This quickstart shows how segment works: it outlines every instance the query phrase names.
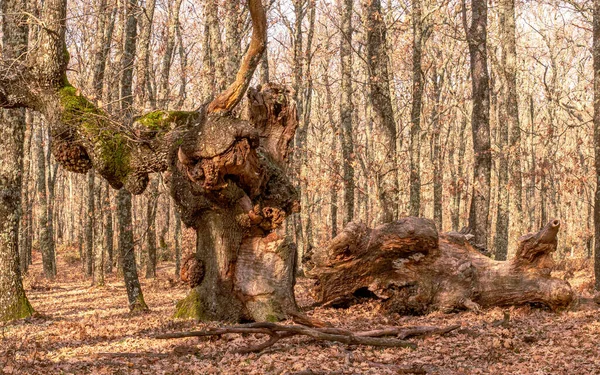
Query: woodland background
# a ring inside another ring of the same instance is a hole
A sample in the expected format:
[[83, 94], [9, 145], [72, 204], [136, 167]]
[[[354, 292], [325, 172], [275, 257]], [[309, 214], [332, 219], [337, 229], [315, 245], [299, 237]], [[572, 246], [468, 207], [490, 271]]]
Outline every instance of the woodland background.
[[[382, 13], [387, 31], [388, 78], [396, 135], [396, 168], [384, 169], [382, 161], [387, 150], [373, 125], [373, 107], [370, 98], [363, 8], [357, 1], [352, 9], [350, 34], [341, 19], [350, 1], [270, 1], [269, 6], [269, 45], [255, 83], [268, 80], [294, 87], [301, 124], [291, 166], [302, 195], [302, 213], [288, 220], [287, 231], [296, 238], [301, 253], [328, 240], [348, 221], [361, 220], [371, 226], [382, 222], [381, 180], [389, 173], [397, 176], [397, 189], [391, 201], [399, 216], [411, 214], [435, 219], [441, 231], [458, 230], [468, 225], [468, 213], [472, 190], [471, 90], [468, 46], [465, 38], [461, 1], [422, 1], [420, 22], [415, 23], [413, 4], [407, 1], [382, 1]], [[516, 68], [519, 115], [518, 144], [503, 137], [506, 121], [500, 108], [503, 94], [500, 4], [495, 1], [489, 3], [488, 44], [490, 83], [490, 124], [492, 163], [488, 248], [494, 248], [496, 231], [507, 222], [498, 223], [498, 210], [509, 216], [509, 250], [520, 235], [535, 230], [554, 216], [564, 223], [559, 245], [559, 257], [590, 258], [593, 252], [593, 211], [594, 177], [591, 38], [592, 10], [582, 1], [516, 1]], [[134, 113], [142, 114], [156, 107], [193, 110], [201, 105], [234, 74], [245, 48], [250, 26], [247, 11], [238, 1], [148, 1], [138, 5], [138, 53], [134, 69]], [[34, 134], [28, 133], [23, 210], [24, 252], [37, 247], [45, 221], [58, 250], [77, 245], [83, 257], [93, 252], [94, 223], [105, 222], [104, 245], [110, 260], [117, 227], [114, 212], [114, 194], [102, 180], [61, 171], [49, 152], [52, 143], [42, 125]], [[71, 56], [68, 79], [110, 111], [118, 109], [124, 22], [122, 1], [70, 1], [67, 42]], [[148, 251], [158, 248], [159, 259], [175, 259], [175, 254], [191, 250], [193, 236], [179, 241], [180, 224], [163, 184], [156, 178], [144, 196], [134, 197], [133, 214], [138, 260], [145, 264]], [[344, 41], [352, 43], [347, 55], [352, 86], [343, 88], [340, 53]], [[100, 52], [106, 60], [106, 73], [101, 87], [94, 86], [94, 57]], [[521, 173], [501, 178], [500, 165], [506, 160]], [[414, 62], [415, 32], [420, 36], [421, 60]], [[422, 94], [412, 86], [415, 73], [420, 71]], [[420, 95], [422, 106], [415, 122], [415, 95]], [[351, 125], [351, 138], [343, 135], [342, 120]], [[28, 124], [44, 121], [35, 114], [28, 114]], [[504, 193], [510, 193], [510, 207], [504, 207]], [[347, 189], [354, 189], [353, 199], [347, 199]]]

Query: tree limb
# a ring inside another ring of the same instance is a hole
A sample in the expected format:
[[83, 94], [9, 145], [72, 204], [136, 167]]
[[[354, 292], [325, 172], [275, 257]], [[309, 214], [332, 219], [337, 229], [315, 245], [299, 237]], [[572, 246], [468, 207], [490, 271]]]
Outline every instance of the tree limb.
[[[229, 333], [246, 334], [262, 334], [269, 335], [270, 339], [263, 343], [237, 350], [236, 353], [244, 353], [257, 352], [267, 348], [284, 338], [300, 335], [310, 337], [319, 341], [328, 341], [339, 342], [351, 345], [363, 345], [385, 347], [395, 347], [416, 348], [416, 344], [405, 340], [406, 338], [433, 335], [443, 335], [461, 327], [456, 325], [443, 328], [423, 326], [417, 327], [392, 327], [378, 330], [353, 332], [353, 331], [330, 327], [308, 327], [300, 325], [286, 325], [267, 322], [260, 322], [200, 331], [179, 332], [156, 335], [152, 338], [161, 339], [167, 339], [191, 337], [217, 336]], [[388, 338], [384, 336], [396, 336], [396, 338]]]

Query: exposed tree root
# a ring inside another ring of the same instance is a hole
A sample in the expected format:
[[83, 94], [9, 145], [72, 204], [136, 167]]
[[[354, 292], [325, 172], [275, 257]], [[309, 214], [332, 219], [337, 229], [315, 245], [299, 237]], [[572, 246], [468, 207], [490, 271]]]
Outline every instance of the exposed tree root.
[[[461, 327], [457, 325], [443, 328], [425, 326], [417, 327], [392, 327], [376, 330], [355, 332], [338, 328], [328, 327], [309, 327], [301, 325], [286, 325], [267, 322], [257, 322], [243, 325], [224, 327], [201, 331], [177, 332], [157, 335], [153, 338], [162, 339], [169, 339], [191, 337], [217, 336], [230, 333], [245, 334], [261, 334], [269, 336], [268, 340], [260, 344], [235, 350], [236, 353], [246, 353], [259, 352], [270, 347], [282, 339], [299, 335], [308, 336], [319, 341], [328, 341], [339, 342], [351, 345], [363, 345], [385, 347], [395, 347], [416, 348], [416, 344], [405, 339], [434, 335], [444, 335]], [[391, 338], [385, 336], [396, 336]]]

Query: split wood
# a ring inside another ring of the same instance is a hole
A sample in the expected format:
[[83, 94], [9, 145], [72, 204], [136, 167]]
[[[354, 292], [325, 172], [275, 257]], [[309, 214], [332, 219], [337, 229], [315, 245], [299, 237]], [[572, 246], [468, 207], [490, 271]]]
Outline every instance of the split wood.
[[[308, 336], [319, 341], [328, 341], [339, 342], [351, 345], [364, 345], [386, 347], [395, 347], [416, 348], [416, 344], [406, 340], [407, 338], [434, 335], [443, 335], [460, 328], [460, 324], [442, 328], [428, 326], [406, 327], [391, 327], [375, 330], [355, 332], [338, 328], [326, 327], [308, 327], [300, 325], [286, 325], [267, 322], [259, 322], [235, 326], [224, 327], [200, 331], [177, 332], [152, 336], [157, 339], [169, 339], [193, 337], [218, 336], [231, 333], [242, 334], [261, 334], [269, 336], [268, 340], [260, 344], [239, 349], [233, 352], [242, 354], [246, 353], [259, 352], [273, 345], [282, 339], [299, 335]], [[391, 338], [385, 336], [396, 336]]]

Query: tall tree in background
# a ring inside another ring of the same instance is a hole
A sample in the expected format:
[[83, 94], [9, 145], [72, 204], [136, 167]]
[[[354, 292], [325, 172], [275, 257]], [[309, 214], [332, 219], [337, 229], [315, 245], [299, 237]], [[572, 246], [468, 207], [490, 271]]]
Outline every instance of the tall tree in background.
[[87, 200], [86, 209], [85, 232], [84, 241], [85, 239], [85, 256], [83, 265], [86, 276], [93, 276], [93, 265], [94, 259], [93, 255], [94, 247], [94, 228], [96, 224], [95, 203], [95, 181], [94, 170], [89, 170], [87, 178], [87, 187], [86, 194]]
[[595, 206], [594, 213], [595, 243], [594, 248], [595, 253], [594, 258], [595, 284], [595, 289], [600, 292], [600, 0], [594, 0], [593, 25], [593, 57], [594, 79], [594, 141], [595, 159], [596, 185], [594, 205]]
[[472, 100], [473, 106], [471, 120], [474, 158], [472, 196], [469, 214], [469, 227], [472, 231], [475, 243], [482, 247], [487, 249], [488, 233], [488, 225], [491, 188], [491, 160], [490, 125], [489, 121], [490, 103], [489, 80], [487, 57], [487, 0], [471, 0], [471, 25], [468, 25], [467, 17], [466, 0], [463, 0], [462, 17], [469, 47], [470, 67], [472, 86]]
[[[30, 191], [29, 187], [27, 183], [23, 183], [21, 199], [21, 221], [19, 227], [19, 246], [20, 268], [22, 274], [27, 273], [31, 261], [32, 239], [32, 205]], [[31, 115], [25, 114], [24, 121], [26, 126], [23, 157], [23, 181], [29, 181], [32, 172], [31, 163], [31, 155], [32, 133], [33, 129]], [[14, 121], [19, 120], [15, 117]]]
[[[388, 223], [398, 218], [398, 194], [399, 190], [398, 181], [397, 150], [396, 144], [397, 140], [397, 133], [391, 98], [388, 70], [387, 39], [386, 26], [384, 22], [380, 0], [363, 0], [363, 7], [367, 37], [367, 61], [369, 77], [369, 97], [372, 104], [374, 116], [374, 124], [376, 129], [378, 141], [375, 146], [378, 150], [381, 161], [377, 178], [377, 195], [380, 215], [378, 223]], [[420, 74], [420, 60], [419, 62], [419, 76]]]
[[[132, 214], [132, 194], [122, 187], [117, 194], [117, 210], [119, 233], [119, 247], [120, 261], [125, 281], [130, 310], [134, 311], [147, 310], [148, 308], [144, 300], [138, 277], [134, 248]], [[133, 66], [135, 58], [137, 33], [136, 35], [137, 22], [136, 18], [137, 0], [128, 0], [124, 9], [125, 14], [123, 55], [121, 61], [122, 65], [121, 88], [121, 111], [123, 120], [126, 124], [131, 119], [132, 103], [133, 105], [132, 86]]]
[[168, 2], [169, 12], [167, 27], [165, 46], [165, 51], [162, 58], [159, 83], [158, 96], [158, 106], [165, 109], [169, 101], [169, 80], [173, 56], [175, 51], [176, 39], [176, 34], [179, 23], [180, 7], [181, 9], [182, 0], [176, 0], [173, 2]]
[[149, 99], [150, 87], [150, 74], [149, 70], [150, 60], [150, 43], [152, 35], [152, 31], [155, 11], [156, 0], [147, 0], [144, 7], [140, 10], [138, 23], [140, 32], [139, 33], [137, 50], [138, 56], [136, 63], [136, 104], [138, 108], [145, 108]]
[[416, 217], [420, 216], [421, 206], [421, 179], [420, 175], [421, 151], [420, 141], [421, 135], [421, 118], [423, 89], [422, 54], [424, 39], [423, 31], [422, 0], [412, 0], [412, 7], [413, 44], [412, 53], [412, 75], [413, 79], [410, 139], [409, 151], [410, 155], [410, 199], [409, 203], [410, 211], [410, 215]]
[[[501, 86], [502, 88], [499, 113], [499, 132], [498, 147], [500, 151], [499, 159], [498, 194], [498, 206], [496, 223], [495, 250], [495, 260], [507, 260], [510, 217], [520, 226], [522, 213], [521, 188], [522, 190], [520, 155], [520, 136], [518, 102], [516, 80], [516, 72], [515, 8], [514, 0], [500, 0], [499, 7], [500, 47], [501, 52], [500, 67]], [[514, 204], [513, 212], [509, 213], [511, 200]], [[510, 182], [511, 189], [508, 188], [510, 173]]]
[[52, 227], [50, 224], [50, 215], [47, 189], [46, 170], [46, 156], [44, 146], [46, 136], [42, 124], [38, 120], [36, 135], [36, 152], [35, 152], [37, 168], [37, 190], [39, 243], [42, 259], [45, 277], [52, 280], [56, 275], [56, 262], [54, 248], [54, 241]]
[[354, 0], [337, 0], [340, 7], [341, 17], [340, 65], [341, 71], [341, 90], [340, 113], [341, 120], [343, 173], [344, 195], [344, 203], [343, 224], [344, 226], [353, 220], [354, 216], [354, 206], [355, 194], [354, 177], [355, 173], [353, 164], [354, 156], [353, 131], [353, 113], [354, 107], [352, 99], [353, 94], [352, 81], [352, 43], [353, 31], [352, 22], [353, 8]]
[[[33, 314], [33, 310], [26, 296], [23, 288], [19, 264], [18, 237], [22, 183], [23, 152], [25, 129], [25, 110], [21, 109], [0, 111], [0, 157], [0, 189], [3, 193], [0, 199], [0, 265], [0, 321], [6, 321], [27, 317]], [[26, 0], [5, 0], [1, 3], [2, 17], [2, 58], [10, 63], [26, 57], [28, 38], [28, 30], [26, 13], [28, 9]]]

